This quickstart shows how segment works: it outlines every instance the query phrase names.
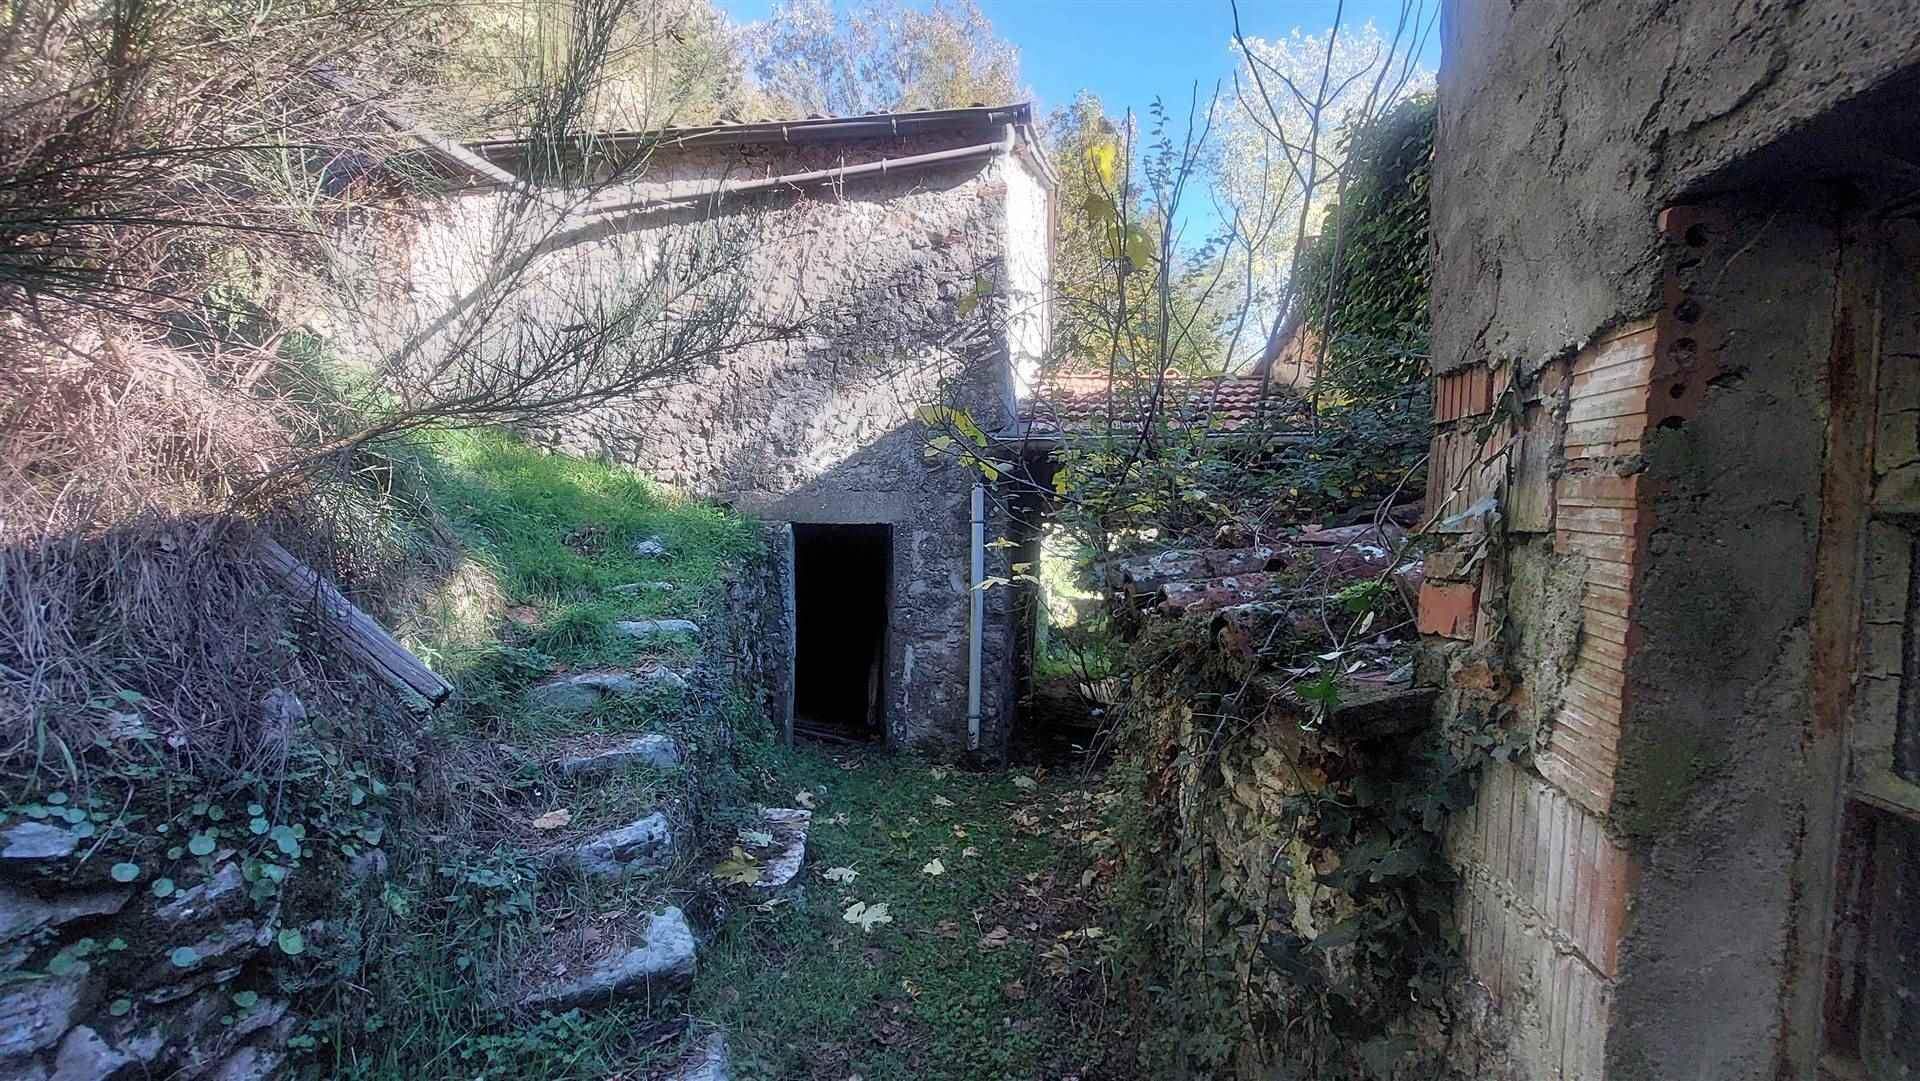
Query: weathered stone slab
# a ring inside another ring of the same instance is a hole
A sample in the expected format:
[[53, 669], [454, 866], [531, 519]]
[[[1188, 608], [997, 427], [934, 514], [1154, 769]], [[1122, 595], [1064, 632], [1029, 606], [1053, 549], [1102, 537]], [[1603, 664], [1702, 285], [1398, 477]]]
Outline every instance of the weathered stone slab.
[[806, 846], [813, 812], [803, 809], [766, 809], [764, 815], [776, 847], [775, 853], [763, 862], [761, 876], [755, 884], [756, 888], [773, 889], [787, 885], [798, 876], [804, 864]]
[[79, 838], [69, 830], [43, 822], [25, 821], [0, 829], [0, 859], [15, 864], [26, 864], [64, 859], [78, 848]]
[[636, 556], [643, 558], [657, 558], [661, 559], [670, 558], [670, 552], [662, 538], [658, 536], [653, 536], [634, 541], [630, 546], [630, 551]]
[[47, 898], [0, 885], [0, 943], [10, 942], [49, 927], [57, 927], [78, 919], [120, 912], [131, 895], [132, 890], [101, 890], [69, 893]]
[[86, 976], [90, 968], [82, 962], [66, 975], [14, 984], [0, 990], [0, 1062], [35, 1054], [55, 1045], [70, 1027], [86, 995]]
[[612, 878], [662, 869], [672, 861], [675, 841], [669, 822], [663, 813], [655, 812], [626, 826], [599, 834], [583, 842], [573, 850], [572, 858], [582, 872], [591, 877]]
[[724, 1030], [715, 1030], [695, 1043], [687, 1055], [664, 1075], [663, 1081], [731, 1081], [730, 1053]]
[[561, 1011], [639, 995], [662, 995], [683, 989], [692, 982], [696, 967], [696, 945], [681, 909], [673, 906], [649, 917], [644, 943], [602, 958], [578, 979], [534, 991], [523, 998], [520, 1004], [524, 1009]]
[[632, 697], [654, 689], [685, 691], [688, 687], [685, 679], [669, 669], [658, 669], [640, 676], [622, 672], [589, 672], [560, 677], [535, 685], [526, 692], [525, 700], [528, 707], [570, 712], [587, 710], [605, 699]]
[[699, 628], [693, 621], [682, 619], [647, 619], [639, 620], [617, 621], [613, 626], [617, 632], [643, 641], [680, 636], [693, 636], [698, 634]]
[[83, 1025], [73, 1028], [59, 1044], [50, 1081], [95, 1081], [113, 1076], [122, 1068], [135, 1064], [137, 1060], [134, 1056], [112, 1046], [91, 1027]]
[[228, 861], [211, 878], [189, 889], [179, 892], [156, 910], [154, 916], [164, 922], [175, 925], [206, 918], [231, 909], [245, 897], [246, 886], [239, 865]]
[[671, 737], [658, 734], [647, 734], [615, 747], [595, 754], [565, 758], [559, 764], [560, 773], [568, 777], [579, 777], [615, 771], [637, 765], [643, 765], [658, 769], [677, 769], [684, 761], [680, 747]]

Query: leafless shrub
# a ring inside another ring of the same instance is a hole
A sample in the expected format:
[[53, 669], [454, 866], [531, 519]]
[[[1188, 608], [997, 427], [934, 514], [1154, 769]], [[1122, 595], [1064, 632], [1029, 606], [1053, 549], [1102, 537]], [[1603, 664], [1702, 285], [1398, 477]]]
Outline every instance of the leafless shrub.
[[[609, 278], [562, 288], [555, 266], [609, 192], [645, 171], [645, 154], [613, 160], [587, 134], [606, 119], [605, 65], [646, 44], [632, 17], [644, 0], [586, 0], [529, 69], [518, 132], [547, 167], [495, 186], [465, 243], [489, 272], [433, 309], [384, 304], [379, 281], [361, 309], [342, 299], [363, 266], [343, 238], [387, 240], [418, 226], [424, 186], [443, 183], [447, 163], [427, 154], [405, 106], [429, 97], [445, 75], [447, 29], [472, 13], [445, 1], [297, 0], [260, 9], [123, 0], [84, 6], [64, 0], [20, 0], [0, 14], [0, 350], [0, 625], [0, 757], [73, 774], [92, 750], [130, 750], [121, 714], [137, 714], [159, 747], [213, 773], [259, 768], [275, 741], [260, 728], [265, 694], [283, 685], [324, 696], [332, 670], [301, 637], [300, 607], [270, 593], [248, 557], [254, 535], [264, 529], [377, 608], [436, 545], [400, 504], [387, 443], [424, 427], [542, 422], [677, 377], [757, 335], [785, 332], [747, 317], [739, 271], [755, 226], [695, 222]], [[351, 323], [360, 335], [329, 342], [318, 332]]]

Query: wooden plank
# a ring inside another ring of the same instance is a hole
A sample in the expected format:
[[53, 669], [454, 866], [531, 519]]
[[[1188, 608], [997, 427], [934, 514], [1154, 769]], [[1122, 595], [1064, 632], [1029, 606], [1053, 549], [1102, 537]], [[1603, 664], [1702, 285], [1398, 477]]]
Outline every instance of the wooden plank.
[[289, 595], [311, 604], [324, 620], [332, 638], [351, 656], [365, 665], [392, 688], [424, 699], [430, 707], [439, 705], [451, 694], [452, 686], [391, 637], [378, 623], [341, 594], [334, 586], [270, 538], [260, 538], [261, 563], [278, 586]]

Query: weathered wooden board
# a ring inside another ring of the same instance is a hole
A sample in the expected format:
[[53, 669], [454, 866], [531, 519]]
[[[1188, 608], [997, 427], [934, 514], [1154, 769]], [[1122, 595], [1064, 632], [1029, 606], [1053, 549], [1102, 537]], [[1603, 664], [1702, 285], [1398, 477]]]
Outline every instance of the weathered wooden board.
[[276, 583], [291, 596], [307, 601], [323, 617], [334, 640], [387, 684], [425, 700], [430, 707], [439, 705], [452, 693], [451, 684], [420, 661], [368, 615], [352, 603], [330, 583], [270, 538], [262, 537], [259, 546], [262, 563]]

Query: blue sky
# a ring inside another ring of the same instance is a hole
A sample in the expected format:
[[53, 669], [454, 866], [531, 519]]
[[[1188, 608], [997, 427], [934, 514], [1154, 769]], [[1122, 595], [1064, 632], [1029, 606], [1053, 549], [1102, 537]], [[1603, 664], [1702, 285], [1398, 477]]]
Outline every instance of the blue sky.
[[[982, 0], [980, 4], [1000, 34], [1020, 48], [1022, 73], [1042, 112], [1069, 102], [1082, 87], [1097, 92], [1112, 114], [1131, 108], [1142, 112], [1156, 94], [1184, 108], [1196, 79], [1201, 81], [1203, 95], [1230, 73], [1231, 10], [1223, 0]], [[1333, 22], [1338, 4], [1333, 0], [1242, 0], [1243, 27], [1250, 36], [1274, 37], [1298, 28], [1316, 34]], [[1356, 27], [1370, 18], [1387, 31], [1398, 18], [1400, 0], [1348, 0], [1341, 17], [1344, 24]], [[774, 0], [717, 0], [718, 5], [738, 22], [765, 18]], [[1425, 67], [1438, 67], [1437, 29], [1423, 57]]]

